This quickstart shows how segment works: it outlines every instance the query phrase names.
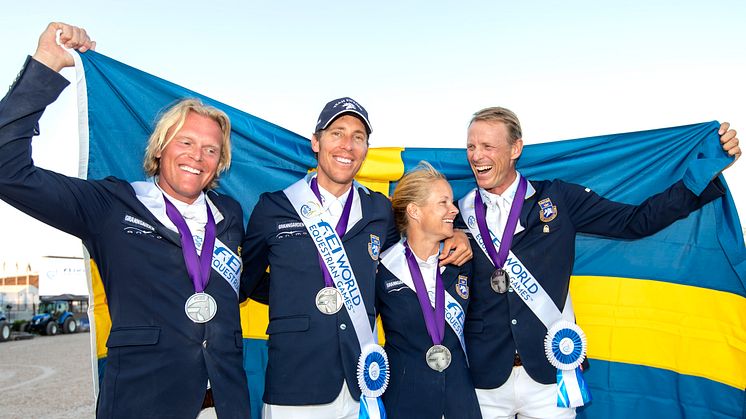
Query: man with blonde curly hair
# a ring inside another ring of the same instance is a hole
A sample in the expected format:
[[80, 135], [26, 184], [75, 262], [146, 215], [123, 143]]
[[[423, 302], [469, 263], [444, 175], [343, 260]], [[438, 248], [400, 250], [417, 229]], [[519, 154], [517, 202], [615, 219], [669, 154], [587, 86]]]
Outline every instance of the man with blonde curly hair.
[[241, 263], [238, 253], [244, 234], [241, 208], [235, 200], [212, 191], [219, 174], [230, 166], [230, 123], [226, 114], [195, 99], [181, 100], [161, 116], [147, 146], [144, 168], [150, 180], [130, 183], [111, 177], [99, 181], [73, 178], [35, 167], [31, 158], [31, 140], [44, 109], [54, 101], [68, 83], [57, 71], [73, 65], [73, 57], [54, 41], [57, 30], [62, 45], [83, 52], [95, 46], [83, 29], [60, 23], [51, 23], [40, 37], [36, 53], [29, 59], [0, 105], [0, 197], [14, 207], [54, 227], [80, 238], [100, 273], [112, 327], [107, 342], [108, 353], [97, 405], [97, 417], [197, 417], [205, 401], [213, 403], [219, 417], [250, 418], [248, 387], [242, 364], [242, 340], [238, 301], [245, 298], [239, 282]]

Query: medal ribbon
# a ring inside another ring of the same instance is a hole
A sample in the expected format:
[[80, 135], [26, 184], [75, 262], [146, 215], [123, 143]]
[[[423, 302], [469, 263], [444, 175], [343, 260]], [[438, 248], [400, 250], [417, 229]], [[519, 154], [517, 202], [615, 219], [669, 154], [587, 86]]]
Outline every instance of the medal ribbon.
[[[346, 231], [352, 206], [353, 196], [353, 187], [351, 186], [346, 202], [343, 208], [343, 211], [337, 224], [335, 230], [340, 239], [342, 238]], [[331, 275], [326, 267], [320, 254], [319, 253], [318, 258], [324, 279], [325, 285], [327, 287], [334, 287], [334, 283], [332, 279]], [[318, 199], [319, 203], [322, 204], [322, 197], [318, 186], [317, 177], [314, 177], [311, 182], [310, 186], [315, 195]]]
[[[525, 178], [519, 174], [520, 178], [518, 187], [512, 203], [499, 247], [499, 251], [496, 251], [494, 245], [489, 245], [484, 241], [488, 255], [497, 269], [501, 269], [506, 261], [523, 204], [527, 187], [527, 182]], [[481, 236], [488, 239], [491, 237], [489, 231], [486, 220], [486, 211], [481, 197], [481, 193], [477, 190], [474, 204], [477, 223]]]
[[174, 224], [179, 232], [183, 255], [188, 273], [194, 285], [195, 293], [203, 293], [209, 281], [213, 251], [216, 237], [216, 227], [214, 218], [208, 204], [205, 204], [207, 211], [207, 222], [205, 226], [205, 235], [200, 258], [197, 253], [192, 234], [184, 218], [174, 205], [164, 194], [164, 200], [166, 207], [166, 213], [168, 217]]
[[440, 270], [436, 265], [435, 308], [431, 306], [422, 274], [417, 261], [406, 240], [404, 243], [406, 260], [410, 271], [415, 288], [417, 296], [424, 318], [428, 333], [430, 336], [434, 345], [439, 345], [443, 342], [445, 327], [445, 293]]

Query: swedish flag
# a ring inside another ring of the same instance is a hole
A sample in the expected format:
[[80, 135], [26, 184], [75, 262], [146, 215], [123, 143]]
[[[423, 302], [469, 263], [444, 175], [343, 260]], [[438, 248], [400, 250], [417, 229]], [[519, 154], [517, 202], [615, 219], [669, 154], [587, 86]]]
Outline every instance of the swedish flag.
[[[634, 242], [579, 235], [571, 291], [579, 324], [587, 333], [592, 368], [585, 374], [595, 400], [579, 412], [580, 416], [610, 418], [645, 417], [746, 417], [746, 249], [735, 207], [729, 193], [651, 237]], [[247, 219], [261, 192], [284, 188], [317, 165], [306, 139], [271, 123], [93, 52], [82, 53], [83, 72], [78, 91], [81, 108], [81, 176], [96, 179], [111, 175], [131, 181], [144, 179], [140, 164], [147, 139], [160, 109], [184, 97], [196, 97], [227, 112], [232, 121], [233, 166], [220, 180], [220, 190], [235, 197], [242, 205]], [[702, 190], [712, 176], [728, 163], [717, 142], [717, 122], [679, 127], [526, 146], [517, 168], [530, 179], [560, 179], [585, 185], [613, 200], [635, 204], [681, 179], [694, 191]], [[425, 159], [448, 177], [458, 198], [475, 185], [463, 149], [384, 148], [371, 150], [357, 180], [376, 190], [389, 194], [402, 174]], [[251, 301], [242, 304], [245, 362], [256, 418], [260, 408], [266, 350], [267, 309]], [[94, 295], [96, 355], [100, 373], [104, 373], [109, 322], [101, 280], [92, 259], [90, 273]]]

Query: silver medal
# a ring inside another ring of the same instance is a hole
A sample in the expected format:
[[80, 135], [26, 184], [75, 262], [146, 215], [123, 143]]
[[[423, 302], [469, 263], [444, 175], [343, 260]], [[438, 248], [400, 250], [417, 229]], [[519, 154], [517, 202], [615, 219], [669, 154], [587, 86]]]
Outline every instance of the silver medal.
[[433, 346], [429, 348], [426, 354], [426, 361], [429, 367], [434, 370], [441, 372], [445, 370], [450, 365], [451, 361], [451, 355], [450, 351], [447, 347], [438, 344]]
[[185, 313], [194, 323], [205, 323], [211, 320], [215, 315], [217, 311], [217, 303], [213, 297], [203, 292], [198, 292], [189, 297], [185, 304]]
[[336, 313], [343, 307], [343, 299], [341, 293], [334, 287], [325, 287], [318, 292], [315, 299], [315, 303], [320, 312], [324, 314], [331, 315]]
[[492, 289], [497, 293], [503, 294], [507, 292], [508, 288], [508, 283], [509, 277], [507, 271], [501, 268], [495, 270], [492, 274], [490, 278], [490, 284]]

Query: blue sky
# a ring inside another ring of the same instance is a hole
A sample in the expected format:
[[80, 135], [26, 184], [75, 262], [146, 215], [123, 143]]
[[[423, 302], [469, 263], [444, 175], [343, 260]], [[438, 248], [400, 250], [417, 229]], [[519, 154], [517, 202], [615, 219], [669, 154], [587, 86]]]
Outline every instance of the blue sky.
[[[10, 84], [49, 20], [57, 20], [84, 26], [98, 43], [97, 51], [308, 136], [325, 101], [351, 95], [368, 109], [374, 129], [371, 146], [463, 147], [469, 114], [485, 106], [501, 105], [512, 109], [521, 117], [526, 144], [726, 119], [746, 134], [746, 3], [739, 1], [620, 2], [609, 4], [588, 1], [358, 2], [276, 2], [228, 1], [220, 2], [82, 1], [65, 3], [42, 0], [33, 2], [33, 11], [16, 2], [3, 6], [0, 29], [5, 39], [5, 54], [0, 66], [0, 79]], [[36, 164], [70, 174], [76, 174], [77, 138], [73, 91], [71, 87], [42, 119], [42, 136], [33, 143]], [[81, 248], [73, 241], [61, 239], [50, 229], [36, 226], [4, 205], [0, 207], [0, 262], [49, 255], [79, 255]], [[740, 162], [725, 174], [742, 215], [746, 210], [746, 162]]]

